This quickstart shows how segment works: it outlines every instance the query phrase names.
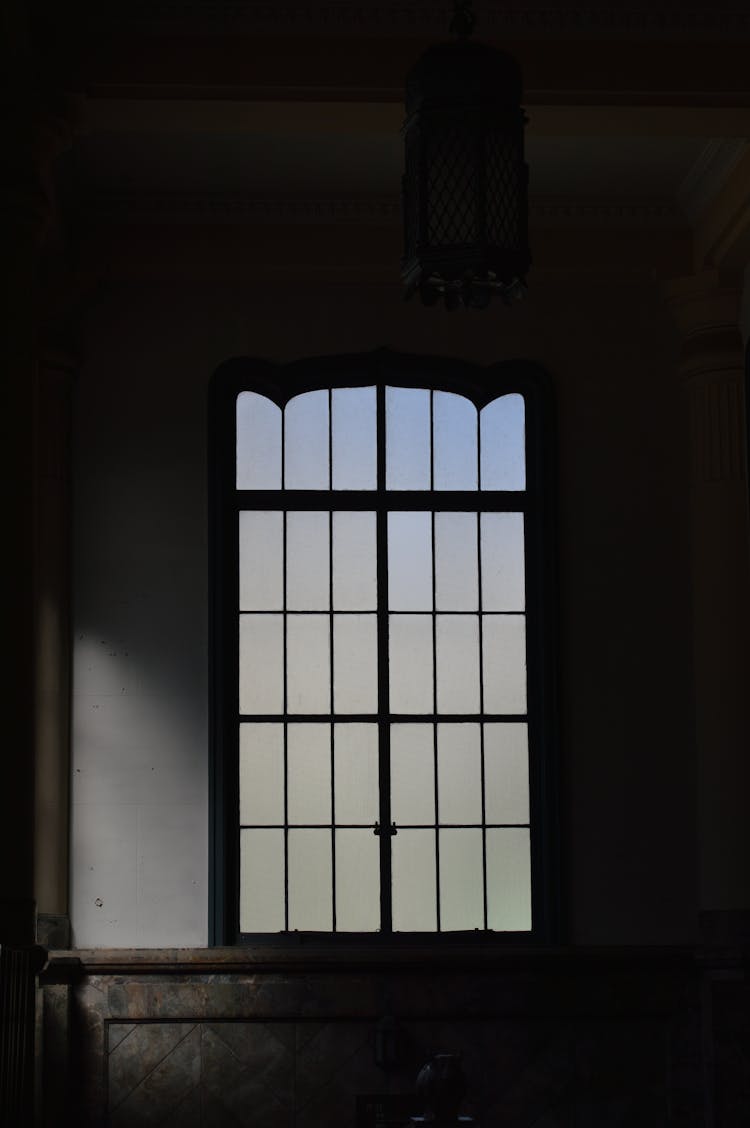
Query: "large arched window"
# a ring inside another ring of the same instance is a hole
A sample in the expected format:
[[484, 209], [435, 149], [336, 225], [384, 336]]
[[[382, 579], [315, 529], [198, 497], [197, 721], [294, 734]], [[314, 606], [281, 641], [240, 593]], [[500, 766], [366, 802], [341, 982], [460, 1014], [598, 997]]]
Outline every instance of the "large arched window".
[[554, 926], [555, 871], [552, 734], [552, 672], [549, 613], [549, 483], [545, 465], [549, 434], [542, 374], [530, 364], [483, 367], [382, 353], [276, 365], [248, 360], [229, 361], [215, 376], [211, 428], [213, 451], [213, 865], [214, 941], [226, 943], [274, 935], [471, 934], [549, 939]]

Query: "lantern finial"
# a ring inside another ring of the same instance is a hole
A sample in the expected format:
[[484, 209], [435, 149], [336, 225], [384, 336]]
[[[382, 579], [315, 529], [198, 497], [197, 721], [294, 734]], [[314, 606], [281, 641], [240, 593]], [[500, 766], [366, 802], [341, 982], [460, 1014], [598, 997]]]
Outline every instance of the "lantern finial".
[[476, 17], [472, 9], [472, 0], [455, 0], [454, 7], [454, 13], [449, 28], [449, 33], [461, 38], [468, 38], [473, 32], [476, 22]]

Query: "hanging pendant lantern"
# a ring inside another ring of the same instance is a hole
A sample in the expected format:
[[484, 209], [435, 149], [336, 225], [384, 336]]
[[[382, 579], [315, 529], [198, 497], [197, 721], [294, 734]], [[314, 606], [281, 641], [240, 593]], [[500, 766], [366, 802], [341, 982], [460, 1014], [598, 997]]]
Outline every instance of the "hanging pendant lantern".
[[524, 112], [521, 106], [522, 84], [520, 68], [512, 57], [487, 45], [468, 40], [475, 21], [469, 3], [458, 1], [451, 28], [457, 40], [428, 48], [408, 75], [406, 88], [405, 169], [402, 183], [405, 248], [401, 271], [408, 298], [418, 291], [426, 304], [432, 305], [442, 298], [449, 309], [463, 305], [482, 309], [497, 295], [507, 303], [523, 295], [526, 273], [531, 261], [528, 243], [528, 168], [524, 160]]

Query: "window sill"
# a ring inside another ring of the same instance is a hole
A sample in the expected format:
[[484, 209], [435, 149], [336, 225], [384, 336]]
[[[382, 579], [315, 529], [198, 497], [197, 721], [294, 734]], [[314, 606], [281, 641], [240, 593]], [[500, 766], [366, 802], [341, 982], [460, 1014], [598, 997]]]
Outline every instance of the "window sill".
[[584, 971], [685, 969], [696, 964], [697, 950], [689, 946], [631, 946], [531, 948], [510, 947], [485, 941], [481, 947], [465, 944], [442, 947], [422, 944], [381, 946], [375, 943], [365, 946], [337, 947], [310, 944], [278, 947], [256, 945], [238, 947], [175, 949], [79, 949], [51, 951], [42, 979], [48, 981], [73, 981], [89, 975], [196, 975], [322, 972], [414, 971], [459, 970], [542, 973], [557, 975]]

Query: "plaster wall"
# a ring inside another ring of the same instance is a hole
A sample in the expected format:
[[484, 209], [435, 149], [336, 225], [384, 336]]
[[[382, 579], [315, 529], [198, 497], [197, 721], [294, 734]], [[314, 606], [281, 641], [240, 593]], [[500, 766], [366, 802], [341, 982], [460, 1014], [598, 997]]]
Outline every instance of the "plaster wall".
[[72, 827], [72, 942], [79, 947], [185, 947], [207, 943], [207, 853], [208, 849], [206, 395], [210, 373], [227, 357], [243, 354], [277, 359], [388, 347], [490, 362], [520, 355], [542, 363], [552, 375], [558, 414], [562, 892], [567, 941], [581, 944], [691, 942], [697, 914], [694, 750], [692, 745], [686, 536], [687, 426], [676, 366], [677, 340], [656, 288], [643, 278], [538, 272], [526, 304], [476, 316], [405, 305], [396, 286], [330, 286], [284, 291], [185, 283], [113, 286], [90, 317], [74, 406], [74, 519]]

